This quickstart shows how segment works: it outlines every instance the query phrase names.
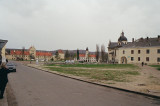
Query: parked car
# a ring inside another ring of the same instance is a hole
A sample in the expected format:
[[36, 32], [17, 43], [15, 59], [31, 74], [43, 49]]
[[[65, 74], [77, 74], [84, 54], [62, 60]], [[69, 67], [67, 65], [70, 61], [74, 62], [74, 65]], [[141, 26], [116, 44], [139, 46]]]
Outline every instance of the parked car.
[[8, 69], [12, 72], [16, 72], [16, 65], [12, 63], [7, 63], [7, 65], [6, 65]]

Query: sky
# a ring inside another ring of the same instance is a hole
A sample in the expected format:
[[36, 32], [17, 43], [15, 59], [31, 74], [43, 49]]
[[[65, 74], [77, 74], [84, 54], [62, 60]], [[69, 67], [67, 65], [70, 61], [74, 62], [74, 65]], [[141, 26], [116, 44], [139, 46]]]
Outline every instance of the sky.
[[27, 50], [30, 46], [34, 46], [38, 50], [50, 50], [65, 49], [71, 50], [82, 49], [86, 49], [87, 46], [91, 52], [96, 50], [96, 44], [100, 45], [105, 45], [106, 51], [110, 40], [116, 43], [123, 29], [125, 35], [130, 42], [133, 38], [137, 39], [141, 37], [157, 37], [157, 35], [160, 35], [160, 0], [0, 0], [0, 39], [8, 40], [6, 47], [9, 48], [16, 48], [20, 49], [24, 46]]

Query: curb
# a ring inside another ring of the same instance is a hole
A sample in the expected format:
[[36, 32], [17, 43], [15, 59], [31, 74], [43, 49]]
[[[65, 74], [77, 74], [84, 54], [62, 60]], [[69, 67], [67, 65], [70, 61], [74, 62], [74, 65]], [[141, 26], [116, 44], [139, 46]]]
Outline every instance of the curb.
[[58, 73], [56, 73], [52, 71], [48, 71], [44, 69], [40, 69], [32, 66], [24, 65], [35, 69], [36, 69], [46, 72], [50, 73], [64, 77], [76, 80], [88, 83], [96, 85], [110, 88], [122, 91], [132, 93], [141, 95], [153, 98], [158, 99], [160, 99], [160, 96], [152, 95], [153, 94], [148, 94], [140, 92], [129, 90], [121, 88], [110, 86], [107, 85], [94, 82], [88, 81], [78, 78], [73, 77]]

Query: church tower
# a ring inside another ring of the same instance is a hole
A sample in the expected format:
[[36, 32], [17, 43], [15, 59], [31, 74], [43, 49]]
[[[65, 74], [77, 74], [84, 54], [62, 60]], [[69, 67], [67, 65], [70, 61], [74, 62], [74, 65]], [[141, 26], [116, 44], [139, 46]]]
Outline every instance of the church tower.
[[89, 50], [87, 46], [86, 51], [85, 57], [87, 62], [89, 62]]
[[125, 44], [127, 44], [127, 39], [124, 35], [124, 34], [123, 30], [119, 38], [118, 39], [118, 45], [122, 45], [122, 43]]

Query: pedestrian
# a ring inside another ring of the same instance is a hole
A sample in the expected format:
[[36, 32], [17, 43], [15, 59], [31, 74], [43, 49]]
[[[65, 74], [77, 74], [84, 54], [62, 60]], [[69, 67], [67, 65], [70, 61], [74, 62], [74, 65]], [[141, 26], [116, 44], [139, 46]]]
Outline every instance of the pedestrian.
[[143, 61], [142, 64], [142, 68], [144, 64], [144, 63]]
[[5, 63], [2, 63], [0, 67], [0, 99], [3, 99], [3, 95], [7, 84], [8, 82], [8, 76], [9, 70], [6, 68]]

